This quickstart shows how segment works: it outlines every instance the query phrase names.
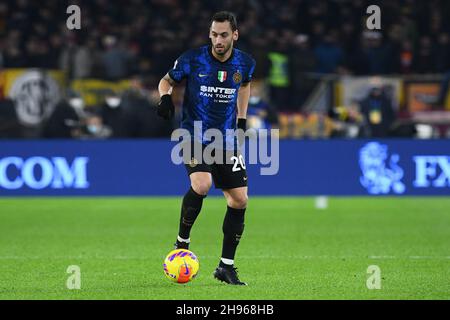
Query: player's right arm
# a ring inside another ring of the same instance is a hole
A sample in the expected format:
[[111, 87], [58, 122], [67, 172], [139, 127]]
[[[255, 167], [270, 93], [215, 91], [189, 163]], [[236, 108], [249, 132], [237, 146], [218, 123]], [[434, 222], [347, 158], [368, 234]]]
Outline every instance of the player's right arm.
[[176, 85], [176, 82], [172, 79], [168, 73], [160, 80], [158, 87], [159, 92], [160, 96], [161, 97], [168, 94], [170, 95], [172, 92], [173, 87]]
[[175, 112], [175, 108], [172, 100], [171, 95], [175, 81], [170, 78], [169, 74], [166, 74], [160, 81], [158, 87], [159, 92], [161, 99], [157, 107], [157, 114], [163, 118], [168, 120], [173, 118]]
[[157, 114], [167, 120], [173, 118], [175, 110], [171, 97], [172, 90], [176, 83], [181, 82], [189, 73], [190, 68], [189, 61], [185, 54], [176, 60], [173, 67], [160, 81], [158, 87], [159, 92], [161, 99], [158, 105], [158, 109]]

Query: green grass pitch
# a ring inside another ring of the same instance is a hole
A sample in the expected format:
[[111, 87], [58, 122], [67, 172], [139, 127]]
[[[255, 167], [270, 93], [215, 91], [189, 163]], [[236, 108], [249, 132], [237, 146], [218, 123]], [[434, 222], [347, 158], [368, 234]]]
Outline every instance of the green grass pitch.
[[[397, 198], [393, 197], [371, 198], [330, 198], [328, 210], [316, 210], [313, 197], [254, 197], [250, 199], [246, 220], [246, 227], [236, 259], [241, 279], [249, 283], [249, 287], [234, 287], [223, 284], [213, 279], [212, 273], [218, 262], [221, 250], [222, 233], [221, 229], [226, 205], [222, 197], [208, 197], [191, 235], [191, 249], [200, 259], [200, 271], [197, 279], [186, 285], [173, 284], [164, 277], [162, 265], [164, 256], [171, 250], [178, 229], [180, 198], [0, 198], [0, 299], [278, 299], [450, 299], [450, 199], [441, 197], [431, 198]], [[65, 283], [70, 275], [66, 272], [69, 265], [78, 265], [81, 271], [81, 290], [68, 290]], [[366, 282], [371, 275], [368, 271], [370, 265], [377, 265], [381, 272], [381, 289], [367, 289]]]

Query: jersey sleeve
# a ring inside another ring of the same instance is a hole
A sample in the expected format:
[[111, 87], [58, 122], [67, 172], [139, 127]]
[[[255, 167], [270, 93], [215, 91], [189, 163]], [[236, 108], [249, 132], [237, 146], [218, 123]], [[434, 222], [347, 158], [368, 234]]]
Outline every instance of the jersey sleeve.
[[178, 83], [180, 82], [189, 75], [190, 69], [190, 61], [187, 55], [188, 54], [183, 54], [176, 60], [173, 67], [168, 73], [171, 79]]
[[242, 82], [245, 83], [251, 82], [256, 65], [256, 61], [253, 59], [251, 59], [251, 63], [250, 61], [248, 71], [246, 75]]

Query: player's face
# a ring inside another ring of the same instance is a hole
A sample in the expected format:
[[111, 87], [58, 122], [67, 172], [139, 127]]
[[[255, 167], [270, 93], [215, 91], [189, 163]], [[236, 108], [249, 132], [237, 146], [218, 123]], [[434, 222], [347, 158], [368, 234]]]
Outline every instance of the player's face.
[[214, 21], [211, 26], [210, 31], [210, 37], [212, 44], [213, 49], [216, 54], [221, 56], [226, 54], [233, 46], [233, 42], [238, 39], [238, 31], [232, 31], [230, 23], [228, 21], [222, 22], [218, 22]]

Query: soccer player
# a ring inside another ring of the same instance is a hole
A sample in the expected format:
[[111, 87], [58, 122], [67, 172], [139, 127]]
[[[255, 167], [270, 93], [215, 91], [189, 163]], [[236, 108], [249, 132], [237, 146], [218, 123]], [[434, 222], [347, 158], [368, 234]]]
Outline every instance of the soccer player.
[[[244, 229], [244, 218], [248, 200], [247, 191], [247, 175], [244, 161], [233, 131], [237, 128], [245, 131], [247, 107], [250, 95], [250, 84], [255, 67], [255, 61], [251, 56], [234, 47], [234, 42], [238, 40], [238, 34], [236, 18], [233, 13], [222, 11], [212, 16], [209, 33], [211, 44], [187, 51], [178, 58], [173, 67], [159, 82], [159, 91], [161, 98], [158, 108], [158, 115], [166, 119], [171, 119], [174, 114], [174, 107], [171, 97], [172, 87], [186, 79], [186, 87], [183, 104], [181, 127], [190, 131], [193, 143], [199, 143], [203, 150], [210, 142], [203, 135], [206, 130], [212, 128], [220, 130], [224, 137], [223, 150], [225, 160], [211, 163], [192, 157], [185, 164], [191, 185], [182, 202], [178, 237], [174, 248], [189, 248], [191, 229], [201, 210], [203, 202], [214, 180], [215, 187], [222, 190], [227, 202], [227, 208], [223, 224], [223, 242], [221, 259], [214, 273], [216, 279], [234, 285], [247, 285], [240, 281], [234, 263], [235, 253]], [[194, 131], [196, 121], [201, 121], [202, 134], [200, 138]], [[231, 128], [233, 136], [228, 134]]]

